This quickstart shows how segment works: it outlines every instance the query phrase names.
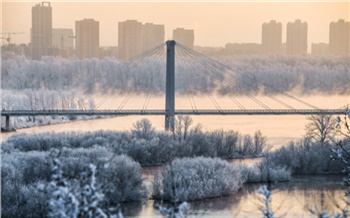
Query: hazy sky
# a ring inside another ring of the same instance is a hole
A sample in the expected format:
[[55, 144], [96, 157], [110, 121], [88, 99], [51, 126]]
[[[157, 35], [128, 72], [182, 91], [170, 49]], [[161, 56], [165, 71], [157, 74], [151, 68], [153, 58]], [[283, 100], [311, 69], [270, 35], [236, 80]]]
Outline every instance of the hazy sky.
[[[308, 41], [309, 47], [312, 42], [328, 42], [330, 22], [340, 19], [350, 20], [350, 1], [324, 1], [320, 2], [312, 1], [304, 2], [283, 1], [227, 2], [184, 2], [172, 2], [158, 1], [148, 2], [144, 1], [134, 2], [110, 2], [77, 1], [65, 2], [56, 0], [51, 2], [53, 13], [53, 28], [68, 28], [75, 29], [75, 21], [87, 18], [92, 18], [100, 22], [100, 46], [118, 46], [118, 22], [130, 19], [135, 19], [143, 23], [149, 22], [165, 25], [165, 39], [172, 39], [172, 30], [178, 27], [195, 29], [195, 45], [208, 46], [223, 46], [227, 43], [237, 43], [248, 42], [261, 43], [261, 27], [263, 22], [268, 22], [273, 19], [283, 24], [283, 42], [285, 42], [286, 34], [286, 24], [297, 19], [308, 22]], [[12, 43], [28, 43], [30, 39], [29, 34], [31, 26], [31, 7], [40, 2], [26, 1], [2, 1], [2, 32], [24, 32], [25, 34], [13, 35]]]

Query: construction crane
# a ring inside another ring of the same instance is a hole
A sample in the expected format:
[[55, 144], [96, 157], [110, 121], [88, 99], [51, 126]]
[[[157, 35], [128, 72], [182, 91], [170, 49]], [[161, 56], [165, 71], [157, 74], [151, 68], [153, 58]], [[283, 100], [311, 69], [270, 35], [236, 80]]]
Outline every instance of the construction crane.
[[0, 34], [4, 35], [8, 34], [7, 35], [6, 39], [5, 37], [1, 37], [1, 39], [5, 39], [8, 43], [10, 46], [11, 43], [12, 35], [20, 34], [24, 34], [24, 32], [4, 32]]

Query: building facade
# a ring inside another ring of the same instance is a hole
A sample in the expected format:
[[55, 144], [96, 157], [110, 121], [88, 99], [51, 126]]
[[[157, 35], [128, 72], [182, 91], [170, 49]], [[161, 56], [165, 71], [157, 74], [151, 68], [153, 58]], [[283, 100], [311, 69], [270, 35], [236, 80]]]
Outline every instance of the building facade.
[[50, 50], [52, 47], [52, 10], [50, 2], [43, 2], [32, 7], [32, 17], [31, 40], [31, 47], [32, 45], [31, 51], [31, 55], [32, 59], [39, 60], [43, 56], [50, 55]]
[[301, 22], [301, 20], [297, 20], [293, 23], [289, 22], [287, 25], [287, 30], [286, 49], [286, 53], [290, 55], [302, 55], [307, 53], [307, 31], [308, 27], [306, 22]]
[[143, 41], [143, 51], [145, 51], [155, 47], [163, 43], [164, 43], [165, 34], [165, 30], [164, 25], [149, 23], [145, 23], [147, 24], [144, 24], [142, 29]]
[[345, 22], [345, 20], [341, 19], [337, 21], [339, 22], [332, 22], [330, 23], [329, 34], [329, 50], [330, 54], [335, 55], [349, 55], [350, 53], [350, 22]]
[[192, 49], [194, 48], [194, 30], [190, 29], [178, 28], [174, 30], [173, 31], [173, 40], [174, 40]]
[[280, 54], [282, 50], [282, 24], [275, 21], [276, 20], [272, 20], [268, 23], [263, 23], [262, 26], [262, 44], [261, 42], [262, 49], [262, 53], [265, 54]]
[[165, 30], [164, 25], [155, 24], [151, 23], [142, 24], [136, 20], [126, 20], [126, 21], [118, 23], [118, 46], [119, 58], [124, 60], [135, 56], [164, 42]]
[[135, 56], [136, 55], [141, 53], [143, 48], [142, 45], [142, 23], [137, 21], [138, 20], [126, 20], [128, 21], [120, 22], [118, 24], [118, 40], [119, 54], [119, 58], [124, 60]]
[[80, 59], [89, 58], [99, 58], [99, 22], [94, 20], [95, 19], [83, 19], [83, 20], [75, 22], [75, 30], [76, 36], [75, 34], [76, 44], [76, 54]]

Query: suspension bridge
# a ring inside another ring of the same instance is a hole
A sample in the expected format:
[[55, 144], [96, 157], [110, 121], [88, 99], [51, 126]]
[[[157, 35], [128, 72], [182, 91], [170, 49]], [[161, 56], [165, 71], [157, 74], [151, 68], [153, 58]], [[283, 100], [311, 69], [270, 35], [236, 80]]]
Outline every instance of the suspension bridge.
[[[141, 68], [146, 65], [155, 66], [164, 60], [164, 52], [166, 49], [165, 78], [165, 109], [147, 109], [151, 96], [151, 91], [147, 96], [142, 109], [123, 109], [125, 105], [130, 98], [131, 92], [125, 97], [118, 109], [99, 109], [114, 93], [107, 94], [93, 109], [80, 110], [74, 109], [64, 110], [54, 109], [30, 110], [9, 110], [3, 109], [0, 114], [6, 118], [6, 130], [10, 130], [10, 117], [19, 116], [76, 116], [80, 115], [87, 116], [116, 116], [139, 115], [143, 116], [160, 115], [165, 116], [165, 131], [173, 131], [175, 124], [175, 115], [309, 115], [324, 114], [335, 115], [344, 113], [345, 108], [333, 109], [321, 109], [289, 93], [283, 91], [271, 85], [266, 84], [248, 73], [242, 72], [232, 67], [197, 52], [183, 45], [172, 40], [170, 40], [165, 43], [147, 51], [127, 61], [129, 69], [136, 66], [140, 71], [139, 75], [145, 76]], [[283, 97], [283, 99], [289, 99], [307, 108], [299, 109], [273, 95], [266, 95], [269, 99], [282, 106], [282, 108], [276, 109], [272, 109], [265, 103], [260, 100], [255, 96], [245, 91], [245, 86], [250, 84], [262, 86]], [[192, 109], [175, 109], [175, 69], [177, 74], [182, 74], [179, 83], [184, 91], [183, 95], [187, 95]], [[219, 90], [212, 89], [217, 81], [220, 81], [221, 87], [220, 92], [236, 105], [237, 109], [222, 109], [211, 93]], [[206, 88], [203, 92], [207, 94], [216, 109], [198, 109], [195, 102], [194, 97], [199, 87]], [[238, 93], [247, 97], [261, 107], [261, 109], [250, 109], [245, 107], [233, 94]], [[239, 84], [237, 78], [238, 76], [249, 79], [249, 84]], [[159, 71], [161, 67], [153, 69]], [[204, 82], [209, 84], [200, 84]], [[141, 80], [146, 78], [142, 77]]]

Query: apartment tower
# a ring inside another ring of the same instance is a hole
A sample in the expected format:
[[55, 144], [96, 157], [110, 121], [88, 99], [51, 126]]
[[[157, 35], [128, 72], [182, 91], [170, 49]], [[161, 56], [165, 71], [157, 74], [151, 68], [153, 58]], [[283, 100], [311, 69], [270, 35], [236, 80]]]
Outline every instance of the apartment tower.
[[262, 48], [262, 53], [265, 54], [277, 54], [281, 53], [282, 47], [282, 24], [275, 21], [276, 20], [272, 20], [268, 23], [263, 23], [262, 26], [262, 44], [261, 42]]
[[350, 22], [345, 22], [344, 18], [337, 21], [339, 22], [332, 22], [330, 23], [329, 34], [329, 50], [330, 54], [337, 55], [349, 55], [350, 53]]
[[50, 50], [52, 46], [52, 10], [50, 2], [43, 2], [35, 5], [32, 9], [32, 24], [31, 33], [32, 59], [39, 60], [43, 56], [50, 54]]
[[173, 38], [175, 41], [180, 43], [192, 49], [193, 49], [194, 45], [194, 30], [190, 29], [178, 28], [174, 30], [173, 31]]
[[155, 24], [151, 23], [142, 24], [136, 20], [126, 20], [126, 21], [118, 23], [118, 38], [119, 54], [119, 58], [124, 60], [135, 56], [143, 52], [163, 43], [165, 35], [165, 30], [164, 25]]
[[287, 38], [286, 40], [287, 54], [292, 55], [302, 55], [307, 53], [307, 29], [308, 27], [306, 22], [301, 22], [301, 20], [297, 20], [293, 23], [289, 22], [287, 25]]
[[124, 60], [135, 56], [136, 55], [141, 53], [143, 48], [142, 41], [143, 38], [142, 33], [142, 23], [137, 21], [138, 20], [126, 20], [126, 21], [118, 23], [118, 40], [119, 58]]
[[99, 22], [94, 20], [95, 19], [83, 19], [83, 20], [75, 22], [76, 44], [76, 54], [80, 59], [89, 58], [98, 58], [99, 56]]

